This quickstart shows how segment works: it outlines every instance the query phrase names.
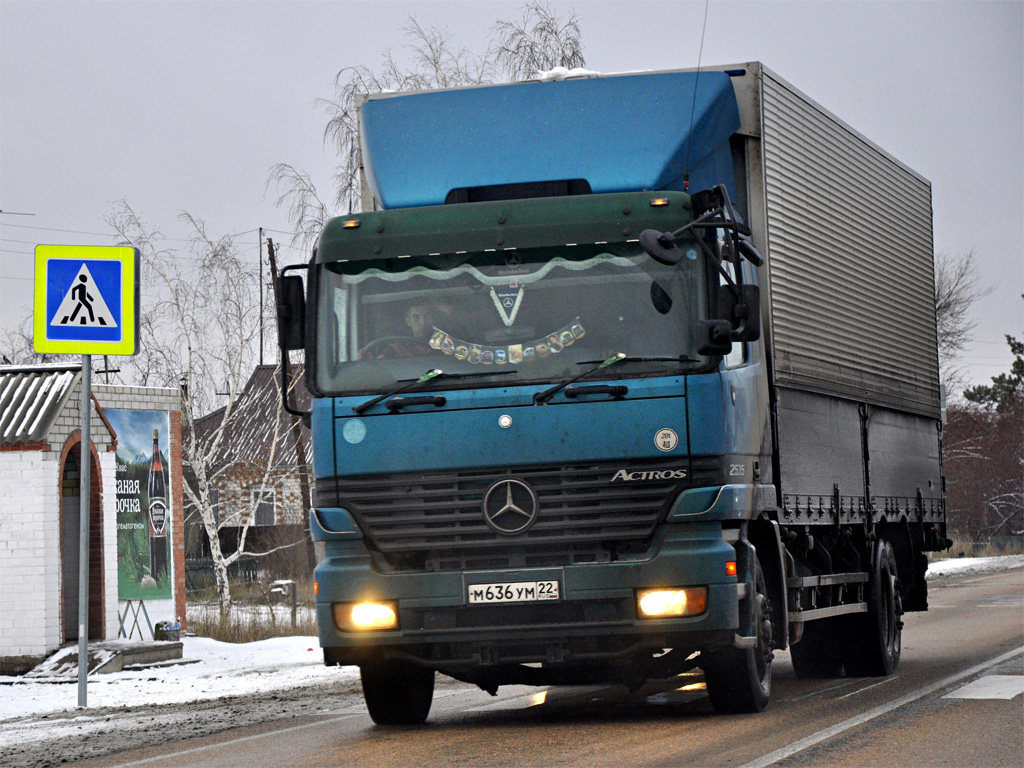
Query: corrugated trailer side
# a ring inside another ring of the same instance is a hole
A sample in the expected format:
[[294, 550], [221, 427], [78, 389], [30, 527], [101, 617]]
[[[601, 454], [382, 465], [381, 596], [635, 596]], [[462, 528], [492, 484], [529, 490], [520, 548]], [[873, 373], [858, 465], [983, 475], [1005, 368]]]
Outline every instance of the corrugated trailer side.
[[750, 216], [767, 261], [761, 275], [769, 298], [765, 326], [775, 404], [776, 473], [783, 522], [808, 523], [872, 520], [943, 522], [940, 451], [940, 398], [934, 300], [931, 186], [925, 180], [763, 66], [748, 63], [748, 82], [735, 89], [748, 103], [740, 112], [755, 115], [757, 124], [743, 127], [760, 138], [747, 141], [746, 160]]

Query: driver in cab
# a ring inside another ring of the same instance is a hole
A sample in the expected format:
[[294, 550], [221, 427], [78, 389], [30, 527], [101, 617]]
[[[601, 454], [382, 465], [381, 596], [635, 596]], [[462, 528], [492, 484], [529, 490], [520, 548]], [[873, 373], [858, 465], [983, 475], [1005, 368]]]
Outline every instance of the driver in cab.
[[414, 303], [407, 308], [404, 315], [404, 322], [409, 330], [410, 336], [390, 336], [375, 340], [362, 349], [359, 355], [360, 359], [386, 359], [420, 357], [436, 354], [436, 351], [429, 346], [429, 340], [440, 315], [436, 308], [428, 304]]

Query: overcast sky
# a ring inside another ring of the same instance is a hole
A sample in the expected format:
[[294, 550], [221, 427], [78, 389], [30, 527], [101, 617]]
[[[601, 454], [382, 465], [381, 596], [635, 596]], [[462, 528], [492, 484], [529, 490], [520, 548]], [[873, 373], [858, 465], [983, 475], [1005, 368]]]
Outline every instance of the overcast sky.
[[[481, 52], [493, 21], [520, 16], [520, 2], [16, 2], [1, 0], [0, 5], [0, 222], [0, 320], [9, 327], [31, 311], [32, 252], [37, 243], [111, 244], [104, 218], [121, 198], [169, 238], [185, 236], [176, 214], [183, 209], [206, 221], [212, 233], [238, 233], [256, 260], [258, 226], [282, 242], [290, 225], [265, 188], [270, 165], [286, 161], [307, 170], [327, 199], [334, 159], [321, 141], [325, 117], [312, 102], [333, 96], [332, 80], [340, 68], [358, 64], [377, 65], [385, 48], [405, 57], [403, 23], [412, 14], [424, 26], [444, 26], [466, 49]], [[965, 360], [976, 383], [1009, 369], [1010, 358], [1003, 335], [1024, 333], [1023, 241], [1024, 2], [729, 2], [710, 0], [702, 63], [719, 64], [759, 60], [926, 178], [933, 184], [935, 248], [956, 254], [974, 249], [982, 282], [994, 291], [975, 306], [976, 340]], [[559, 13], [577, 12], [588, 68], [605, 72], [697, 66], [705, 2], [585, 1], [550, 3]], [[302, 255], [285, 249], [286, 261], [298, 261]], [[898, 308], [886, 308], [899, 323]]]

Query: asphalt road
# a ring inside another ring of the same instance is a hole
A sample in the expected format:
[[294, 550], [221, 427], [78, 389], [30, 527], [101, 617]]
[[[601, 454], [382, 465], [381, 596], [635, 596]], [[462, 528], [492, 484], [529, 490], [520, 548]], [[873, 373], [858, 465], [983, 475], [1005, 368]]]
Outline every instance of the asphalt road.
[[317, 713], [79, 763], [84, 766], [417, 766], [741, 766], [745, 768], [809, 766], [1024, 766], [1024, 569], [931, 583], [931, 611], [906, 616], [902, 660], [896, 674], [887, 678], [795, 679], [788, 653], [778, 654], [774, 665], [773, 700], [767, 711], [758, 715], [718, 716], [710, 708], [700, 671], [631, 694], [622, 686], [557, 689], [502, 688], [497, 698], [457, 683], [439, 683], [429, 723], [423, 727], [379, 728], [372, 724], [360, 699], [349, 695], [328, 698]]

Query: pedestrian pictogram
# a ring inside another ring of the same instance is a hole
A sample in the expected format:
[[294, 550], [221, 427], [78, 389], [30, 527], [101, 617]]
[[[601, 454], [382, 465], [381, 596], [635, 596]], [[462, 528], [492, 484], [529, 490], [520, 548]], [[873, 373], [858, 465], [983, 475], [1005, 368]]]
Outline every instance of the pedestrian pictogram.
[[131, 355], [136, 354], [138, 293], [138, 252], [131, 247], [41, 246], [36, 247], [35, 312], [34, 321], [34, 348], [39, 352], [86, 354]]
[[93, 279], [87, 265], [83, 263], [63, 301], [58, 308], [50, 324], [59, 326], [74, 325], [96, 327], [114, 327], [118, 325]]

